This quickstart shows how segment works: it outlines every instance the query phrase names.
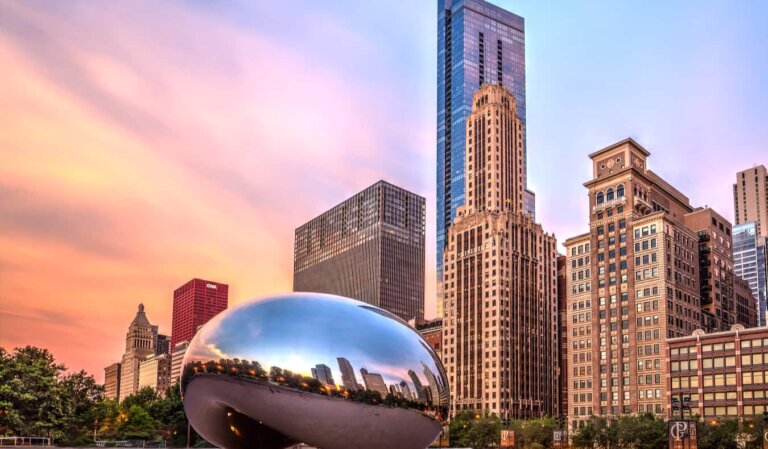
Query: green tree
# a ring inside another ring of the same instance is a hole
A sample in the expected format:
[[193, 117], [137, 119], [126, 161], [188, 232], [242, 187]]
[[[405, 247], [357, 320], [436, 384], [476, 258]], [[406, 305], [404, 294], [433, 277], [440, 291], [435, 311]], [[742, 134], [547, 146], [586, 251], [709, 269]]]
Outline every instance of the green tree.
[[61, 378], [59, 385], [67, 417], [65, 424], [64, 433], [61, 443], [69, 445], [84, 445], [93, 441], [93, 433], [96, 428], [98, 416], [98, 405], [103, 399], [103, 386], [98, 384], [92, 376], [82, 370], [78, 372], [67, 374]]
[[509, 427], [515, 432], [515, 441], [518, 446], [524, 448], [530, 448], [538, 446], [545, 447], [551, 447], [553, 439], [553, 432], [557, 427], [556, 421], [553, 417], [544, 418], [529, 420], [516, 420], [511, 422]]
[[43, 436], [55, 439], [62, 437], [66, 426], [67, 412], [62, 388], [59, 384], [59, 377], [66, 367], [55, 362], [54, 358], [47, 350], [29, 346], [22, 348], [16, 348], [14, 353], [9, 354], [4, 350], [0, 350], [0, 403], [3, 411], [0, 415], [0, 428], [3, 432], [24, 436]]
[[175, 446], [180, 446], [186, 444], [186, 437], [188, 422], [184, 411], [179, 384], [175, 384], [166, 390], [165, 396], [152, 403], [148, 410], [150, 414], [159, 424], [160, 430], [164, 439]]
[[138, 405], [132, 405], [125, 413], [125, 420], [121, 420], [117, 430], [119, 435], [123, 438], [128, 439], [152, 439], [156, 436], [158, 428], [156, 422], [148, 412]]
[[147, 411], [153, 403], [158, 400], [158, 396], [154, 389], [148, 386], [140, 389], [135, 393], [124, 398], [120, 405], [123, 410], [127, 411], [135, 405]]
[[470, 447], [474, 449], [485, 449], [499, 444], [501, 426], [501, 422], [497, 415], [480, 412], [470, 411], [465, 411], [456, 415], [449, 424], [449, 436], [451, 445], [461, 447]]

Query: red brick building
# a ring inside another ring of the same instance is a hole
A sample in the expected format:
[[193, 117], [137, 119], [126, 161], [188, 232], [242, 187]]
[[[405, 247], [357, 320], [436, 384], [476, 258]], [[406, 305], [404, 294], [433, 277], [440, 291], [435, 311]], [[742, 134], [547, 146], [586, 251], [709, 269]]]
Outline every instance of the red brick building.
[[174, 292], [172, 324], [171, 349], [179, 342], [191, 340], [199, 327], [228, 307], [228, 285], [220, 283], [195, 278], [178, 288]]

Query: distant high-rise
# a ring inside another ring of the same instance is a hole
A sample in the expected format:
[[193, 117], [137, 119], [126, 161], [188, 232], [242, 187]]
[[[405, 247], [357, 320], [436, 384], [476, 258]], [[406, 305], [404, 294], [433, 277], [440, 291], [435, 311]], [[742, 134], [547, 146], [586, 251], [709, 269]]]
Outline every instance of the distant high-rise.
[[466, 410], [485, 410], [499, 415], [502, 420], [552, 416], [557, 414], [558, 368], [556, 240], [552, 234], [547, 234], [524, 208], [524, 166], [522, 121], [517, 115], [516, 100], [504, 85], [486, 84], [475, 94], [466, 127], [466, 201], [447, 231], [444, 257], [443, 300], [444, 304], [442, 360], [449, 380], [451, 414]]
[[[496, 83], [504, 85], [515, 97], [517, 115], [521, 122], [523, 161], [526, 161], [525, 136], [526, 110], [525, 38], [523, 18], [483, 0], [438, 0], [437, 121], [437, 272], [438, 291], [441, 286], [443, 254], [447, 229], [455, 217], [458, 207], [465, 204], [465, 152], [466, 144], [465, 125], [472, 108], [473, 94], [485, 83]], [[535, 217], [535, 204], [533, 192], [525, 190], [523, 194], [524, 210]], [[524, 189], [526, 185], [526, 172], [524, 163], [521, 174]]]
[[139, 375], [140, 365], [146, 358], [155, 353], [155, 349], [154, 345], [156, 340], [157, 327], [151, 325], [146, 316], [143, 304], [139, 304], [137, 313], [133, 320], [129, 326], [126, 336], [126, 348], [122, 360], [121, 366], [120, 385], [118, 398], [121, 401], [126, 397], [137, 392], [139, 384]]
[[169, 348], [174, 348], [178, 342], [190, 341], [194, 336], [199, 328], [219, 313], [227, 309], [228, 303], [228, 285], [221, 283], [194, 278], [174, 291], [171, 342]]
[[697, 234], [699, 251], [699, 265], [698, 270], [699, 278], [702, 327], [706, 332], [728, 331], [736, 321], [736, 314], [733, 291], [734, 285], [732, 236], [732, 224], [711, 208], [696, 208], [693, 212], [685, 215], [683, 221], [686, 227]]
[[155, 351], [156, 355], [166, 354], [170, 354], [170, 346], [171, 336], [162, 334], [157, 334], [155, 344]]
[[766, 310], [768, 306], [768, 238], [760, 236], [756, 222], [749, 221], [733, 227], [733, 249], [734, 273], [748, 283], [753, 295], [756, 299], [758, 308], [757, 313], [759, 326], [766, 326]]
[[352, 298], [383, 308], [406, 320], [424, 317], [425, 198], [384, 181], [380, 181], [296, 229], [295, 234], [293, 290], [335, 294]]
[[312, 370], [313, 377], [325, 385], [329, 385], [333, 386], [335, 383], [332, 374], [331, 368], [324, 364], [317, 364]]
[[104, 369], [105, 373], [104, 392], [105, 398], [112, 399], [118, 399], [120, 390], [121, 363], [117, 362], [110, 365]]
[[171, 356], [167, 353], [152, 354], [140, 363], [138, 389], [149, 387], [153, 389], [159, 396], [164, 396], [167, 388], [171, 385]]
[[369, 373], [366, 368], [361, 368], [360, 371], [363, 378], [366, 390], [371, 391], [378, 391], [381, 395], [384, 399], [388, 394], [388, 390], [381, 374], [375, 373]]
[[755, 222], [757, 230], [757, 235], [764, 238], [768, 238], [768, 171], [765, 166], [761, 165], [736, 173], [736, 182], [733, 186], [735, 222], [738, 225], [748, 222]]
[[354, 369], [348, 359], [342, 357], [338, 357], [337, 360], [342, 377], [342, 383], [345, 389], [349, 391], [354, 391], [361, 390], [362, 386], [358, 383], [355, 374]]
[[170, 381], [171, 385], [179, 382], [182, 369], [183, 360], [189, 343], [188, 341], [183, 341], [176, 344], [173, 348], [171, 355], [171, 376]]
[[755, 298], [749, 285], [746, 281], [739, 276], [734, 276], [734, 297], [735, 307], [736, 323], [742, 325], [747, 328], [758, 327], [758, 311], [757, 298]]

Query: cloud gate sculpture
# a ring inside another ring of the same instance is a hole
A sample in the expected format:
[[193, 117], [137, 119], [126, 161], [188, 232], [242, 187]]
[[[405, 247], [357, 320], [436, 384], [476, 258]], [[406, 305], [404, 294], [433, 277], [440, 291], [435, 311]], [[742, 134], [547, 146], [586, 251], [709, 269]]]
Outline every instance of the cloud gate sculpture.
[[249, 302], [223, 312], [201, 328], [191, 342], [184, 359], [181, 383], [185, 412], [194, 429], [206, 440], [225, 449], [282, 448], [301, 443], [324, 449], [424, 449], [439, 435], [447, 410], [449, 396], [447, 380], [442, 365], [430, 347], [411, 327], [389, 312], [358, 301], [331, 295], [311, 293], [292, 293]]

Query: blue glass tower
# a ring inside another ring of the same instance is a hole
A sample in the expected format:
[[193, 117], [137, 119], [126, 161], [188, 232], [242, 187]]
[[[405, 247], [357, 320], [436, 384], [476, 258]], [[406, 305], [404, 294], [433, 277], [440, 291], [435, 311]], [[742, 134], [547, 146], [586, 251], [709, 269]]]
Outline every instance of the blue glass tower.
[[[437, 137], [437, 270], [438, 292], [442, 281], [442, 264], [444, 241], [447, 228], [455, 217], [457, 208], [464, 204], [465, 122], [470, 113], [473, 94], [483, 83], [501, 83], [511, 91], [516, 99], [518, 115], [524, 124], [526, 119], [524, 18], [482, 0], [438, 0]], [[534, 215], [534, 197], [532, 192], [526, 191], [525, 203], [527, 211]], [[438, 311], [442, 301], [438, 297]]]

